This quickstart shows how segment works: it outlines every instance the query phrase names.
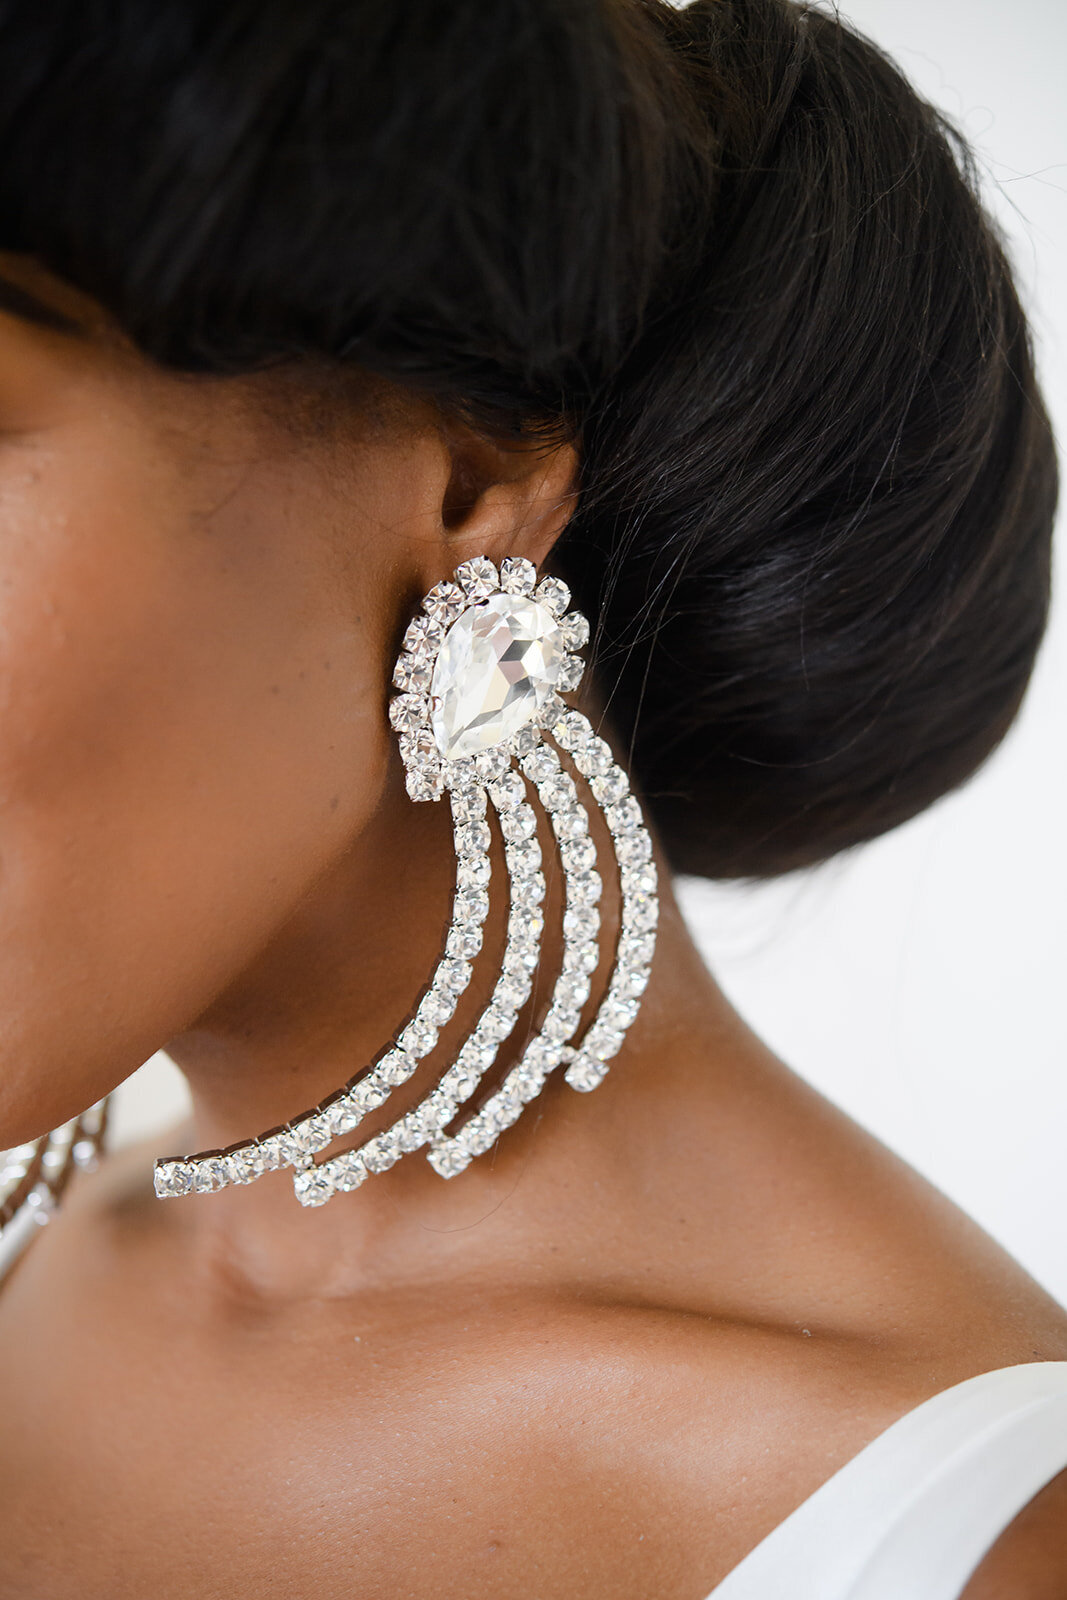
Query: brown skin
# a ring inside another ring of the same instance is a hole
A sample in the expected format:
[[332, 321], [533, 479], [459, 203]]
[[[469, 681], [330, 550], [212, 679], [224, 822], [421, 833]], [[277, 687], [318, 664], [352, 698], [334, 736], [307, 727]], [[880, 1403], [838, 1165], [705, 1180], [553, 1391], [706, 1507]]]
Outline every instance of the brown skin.
[[[77, 1187], [0, 1293], [0, 1595], [36, 1600], [291, 1596], [521, 1600], [700, 1600], [757, 1539], [894, 1418], [946, 1385], [1001, 1364], [1067, 1357], [1067, 1318], [971, 1222], [774, 1061], [713, 984], [668, 897], [652, 986], [626, 1049], [594, 1098], [554, 1083], [491, 1155], [446, 1184], [417, 1156], [320, 1211], [302, 1211], [284, 1174], [209, 1198], [155, 1202], [147, 1150], [127, 1151]], [[23, 262], [4, 262], [7, 275], [78, 317], [76, 336], [0, 313], [0, 1144], [36, 1135], [103, 1095], [164, 1043], [190, 1078], [195, 1121], [172, 1149], [226, 1144], [293, 1116], [338, 1086], [394, 1032], [438, 953], [452, 862], [444, 807], [408, 803], [383, 707], [399, 634], [421, 593], [470, 554], [548, 556], [573, 504], [574, 452], [488, 445], [380, 384], [354, 402], [284, 394], [281, 379], [191, 380], [162, 373], [127, 348], [89, 306]], [[1067, 1589], [1067, 1479], [1034, 1502], [968, 1586], [967, 1600], [1044, 1600]], [[433, 1072], [397, 1096], [402, 1110]]]

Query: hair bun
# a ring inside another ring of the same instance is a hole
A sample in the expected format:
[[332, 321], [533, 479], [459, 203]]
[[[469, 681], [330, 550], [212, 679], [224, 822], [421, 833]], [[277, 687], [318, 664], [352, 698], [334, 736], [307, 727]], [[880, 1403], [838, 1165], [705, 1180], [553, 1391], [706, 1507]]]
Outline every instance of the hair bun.
[[1056, 471], [1050, 433], [1035, 384], [1025, 323], [1003, 253], [977, 198], [969, 157], [958, 137], [875, 48], [829, 15], [777, 0], [701, 0], [661, 19], [704, 114], [715, 172], [703, 218], [686, 199], [688, 266], [651, 305], [642, 337], [585, 419], [586, 499], [560, 553], [581, 604], [600, 619], [598, 659], [614, 722], [628, 744], [676, 866], [712, 876], [765, 876], [817, 861], [902, 822], [969, 776], [1004, 734], [1021, 699], [1044, 625]]

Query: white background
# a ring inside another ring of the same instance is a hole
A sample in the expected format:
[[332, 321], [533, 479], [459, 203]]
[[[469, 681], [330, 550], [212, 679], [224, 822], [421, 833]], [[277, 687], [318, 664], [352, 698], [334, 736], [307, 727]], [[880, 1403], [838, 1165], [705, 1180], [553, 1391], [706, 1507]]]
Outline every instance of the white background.
[[[913, 1163], [969, 1211], [1061, 1299], [1067, 1302], [1067, 1027], [1063, 1001], [1067, 919], [1067, 608], [1060, 604], [1022, 717], [1002, 749], [968, 788], [887, 839], [815, 873], [755, 889], [686, 884], [685, 900], [713, 968], [735, 1003], [783, 1058]], [[1062, 0], [847, 0], [843, 14], [886, 48], [919, 87], [961, 125], [981, 155], [991, 203], [1010, 236], [1035, 329], [1046, 391], [1061, 438], [1067, 436], [1067, 8]], [[156, 1057], [121, 1092], [119, 1135], [171, 1119], [183, 1101], [180, 1081], [170, 1063]]]

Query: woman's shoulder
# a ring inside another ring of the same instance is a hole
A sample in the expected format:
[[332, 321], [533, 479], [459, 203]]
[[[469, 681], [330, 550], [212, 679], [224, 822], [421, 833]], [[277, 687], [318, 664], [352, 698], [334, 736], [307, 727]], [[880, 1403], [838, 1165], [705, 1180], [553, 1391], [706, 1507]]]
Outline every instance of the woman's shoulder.
[[[437, 1316], [433, 1333], [449, 1375], [440, 1399], [447, 1413], [466, 1405], [473, 1421], [467, 1438], [480, 1465], [475, 1479], [454, 1456], [447, 1475], [455, 1504], [478, 1504], [513, 1556], [527, 1552], [513, 1572], [537, 1570], [539, 1594], [707, 1596], [746, 1555], [837, 1472], [848, 1467], [866, 1446], [942, 1391], [998, 1364], [993, 1349], [928, 1347], [835, 1331], [664, 1306], [636, 1297], [589, 1296], [566, 1300], [502, 1298], [508, 1306], [454, 1304], [455, 1339]], [[1055, 1569], [1057, 1531], [1051, 1514], [1040, 1529], [1011, 1531], [1003, 1545], [1010, 1553], [1024, 1537], [1036, 1575]], [[922, 1437], [914, 1436], [916, 1478], [924, 1467]], [[998, 1592], [990, 1587], [967, 1600], [991, 1600]]]
[[[649, 1336], [657, 1318], [648, 1308], [632, 1328], [633, 1357], [650, 1411], [675, 1435], [658, 1441], [674, 1462], [678, 1527], [694, 1531], [691, 1592], [706, 1592], [789, 1513], [890, 1425], [936, 1394], [980, 1373], [1021, 1363], [1067, 1360], [1067, 1315], [976, 1225], [928, 1183], [771, 1057], [758, 1043], [742, 1033], [699, 1074], [689, 1074], [684, 1096], [650, 1096], [639, 1140], [627, 1153], [644, 1210], [645, 1281], [658, 1280], [662, 1334]], [[1042, 1575], [1059, 1561], [1054, 1513], [1039, 1508], [1067, 1506], [1067, 1488], [1053, 1485], [989, 1559], [1024, 1539]], [[973, 1600], [998, 1592], [975, 1587]]]
[[999, 1365], [1038, 1358], [1067, 1356], [1067, 1314], [990, 1236], [923, 1177], [792, 1072], [734, 1018], [727, 1022], [715, 1056], [682, 1063], [645, 1092], [639, 1115], [627, 1118], [631, 1137], [624, 1156], [642, 1215], [641, 1247], [689, 1306], [716, 1317], [808, 1336], [831, 1336], [873, 1345], [883, 1354], [924, 1351], [949, 1363]]

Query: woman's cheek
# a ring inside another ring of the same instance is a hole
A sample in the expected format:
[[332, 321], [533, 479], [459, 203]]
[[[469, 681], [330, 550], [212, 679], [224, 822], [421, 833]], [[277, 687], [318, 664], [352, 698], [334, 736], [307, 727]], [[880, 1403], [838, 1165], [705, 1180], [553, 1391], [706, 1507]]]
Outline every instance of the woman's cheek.
[[43, 446], [0, 486], [0, 1145], [53, 1125], [103, 1094], [207, 1006], [229, 976], [236, 976], [378, 804], [388, 768], [376, 653], [350, 626], [342, 608], [316, 605], [317, 583], [292, 559], [267, 507], [244, 503], [239, 485], [208, 524], [190, 514], [202, 486], [173, 484], [167, 499], [139, 441], [124, 455], [111, 438], [104, 456], [77, 440]]

